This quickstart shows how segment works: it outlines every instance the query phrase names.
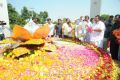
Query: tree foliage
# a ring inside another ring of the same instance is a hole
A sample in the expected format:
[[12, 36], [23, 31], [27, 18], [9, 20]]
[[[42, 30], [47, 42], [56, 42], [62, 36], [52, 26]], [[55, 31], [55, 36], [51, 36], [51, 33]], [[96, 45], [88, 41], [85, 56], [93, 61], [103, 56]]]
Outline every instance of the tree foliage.
[[[40, 11], [40, 13], [39, 14], [34, 11], [27, 10], [29, 9], [27, 7], [23, 7], [21, 10], [21, 13], [18, 13], [14, 7], [13, 8], [12, 4], [8, 3], [8, 11], [9, 17], [10, 25], [19, 24], [17, 25], [22, 25], [22, 26], [26, 24], [26, 20], [29, 19], [31, 18], [29, 17], [38, 18], [38, 23], [40, 24], [44, 24], [46, 20], [48, 17], [48, 12], [46, 11]], [[11, 26], [11, 28], [12, 28], [12, 27]]]
[[14, 7], [10, 4], [8, 4], [8, 10], [10, 22], [10, 24], [14, 24], [17, 23], [17, 20], [19, 16], [18, 12], [16, 11]]
[[39, 19], [41, 24], [44, 24], [46, 20], [48, 17], [48, 12], [46, 11], [42, 12], [40, 12], [39, 15]]
[[21, 17], [26, 20], [27, 19], [30, 17], [30, 13], [28, 9], [26, 8], [28, 7], [23, 7], [23, 9], [21, 11]]
[[105, 14], [101, 15], [101, 20], [103, 20], [104, 21], [109, 19], [109, 15], [108, 14]]

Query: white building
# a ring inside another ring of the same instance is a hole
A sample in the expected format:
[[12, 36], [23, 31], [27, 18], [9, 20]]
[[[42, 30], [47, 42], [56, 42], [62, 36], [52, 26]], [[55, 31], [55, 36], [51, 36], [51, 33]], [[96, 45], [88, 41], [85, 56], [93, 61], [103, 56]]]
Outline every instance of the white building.
[[97, 15], [100, 15], [101, 7], [101, 0], [91, 0], [90, 15], [90, 17], [93, 18]]
[[9, 36], [10, 35], [10, 31], [8, 29], [10, 28], [9, 23], [8, 13], [7, 2], [6, 0], [0, 0], [0, 21], [4, 21], [8, 24], [4, 27], [6, 27], [4, 30], [5, 36]]

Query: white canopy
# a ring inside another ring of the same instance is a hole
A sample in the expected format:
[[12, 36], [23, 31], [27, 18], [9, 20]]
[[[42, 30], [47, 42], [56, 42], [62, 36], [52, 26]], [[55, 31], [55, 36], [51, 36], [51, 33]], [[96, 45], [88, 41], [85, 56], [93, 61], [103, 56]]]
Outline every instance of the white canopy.
[[25, 29], [29, 31], [29, 32], [33, 34], [39, 27], [35, 22], [34, 23], [32, 19], [30, 19], [30, 20], [24, 27]]

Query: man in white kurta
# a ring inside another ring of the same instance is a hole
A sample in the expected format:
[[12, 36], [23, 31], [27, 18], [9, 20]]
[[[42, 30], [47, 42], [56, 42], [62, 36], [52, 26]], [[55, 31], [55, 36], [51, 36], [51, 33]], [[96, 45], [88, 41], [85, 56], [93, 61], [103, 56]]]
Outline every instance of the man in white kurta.
[[91, 38], [90, 41], [97, 46], [101, 48], [103, 48], [103, 42], [105, 29], [105, 24], [100, 20], [100, 16], [96, 16], [95, 19], [95, 24], [92, 28]]
[[48, 35], [49, 37], [53, 37], [55, 34], [55, 23], [54, 25], [49, 17], [47, 20], [47, 23], [50, 29], [50, 31]]
[[70, 19], [66, 19], [66, 23], [63, 24], [62, 29], [63, 35], [68, 37], [72, 37], [72, 27], [70, 26], [71, 22], [70, 24]]
[[77, 26], [76, 24], [75, 30], [75, 34], [76, 38], [82, 41], [84, 41], [84, 35], [85, 31], [83, 27], [83, 22], [80, 22]]
[[85, 21], [83, 22], [84, 32], [85, 32], [84, 35], [85, 33], [84, 41], [89, 42], [90, 42], [90, 31], [89, 33], [88, 28], [92, 28], [92, 24], [91, 23], [89, 20], [89, 16], [85, 16]]
[[71, 34], [70, 32], [72, 31], [72, 29], [67, 23], [64, 23], [62, 27], [64, 30], [63, 34], [66, 36], [69, 36], [70, 38]]

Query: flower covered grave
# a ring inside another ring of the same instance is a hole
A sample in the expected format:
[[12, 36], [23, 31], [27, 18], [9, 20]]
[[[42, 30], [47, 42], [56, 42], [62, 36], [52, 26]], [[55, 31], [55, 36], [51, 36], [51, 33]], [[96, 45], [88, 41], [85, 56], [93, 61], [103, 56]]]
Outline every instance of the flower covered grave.
[[4, 44], [11, 44], [11, 47], [13, 48], [7, 48], [7, 50], [3, 52], [3, 56], [0, 59], [0, 80], [45, 80], [104, 80], [102, 79], [109, 80], [115, 80], [116, 78], [117, 73], [116, 72], [115, 65], [108, 53], [105, 52], [101, 49], [91, 44], [86, 43], [84, 42], [76, 43], [72, 41], [65, 41], [63, 40], [50, 42], [40, 39], [33, 39], [23, 43], [14, 41], [12, 40], [4, 40], [0, 43], [3, 45]]

